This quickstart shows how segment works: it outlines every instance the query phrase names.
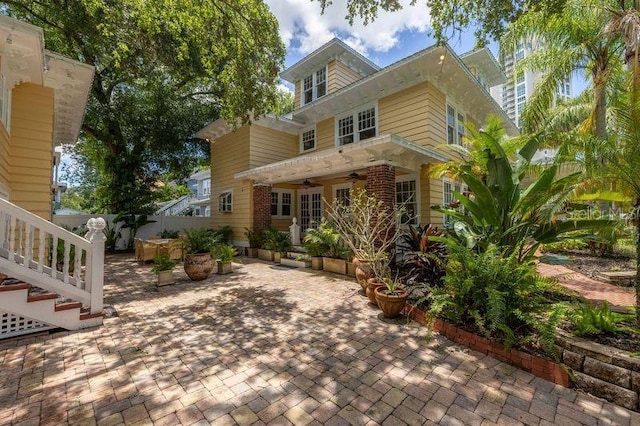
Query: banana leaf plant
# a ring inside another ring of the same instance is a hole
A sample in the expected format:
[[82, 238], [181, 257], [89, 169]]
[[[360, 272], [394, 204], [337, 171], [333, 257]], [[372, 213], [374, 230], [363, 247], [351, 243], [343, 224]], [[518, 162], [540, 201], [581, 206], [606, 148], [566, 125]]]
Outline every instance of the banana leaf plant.
[[503, 147], [503, 139], [491, 133], [480, 130], [476, 134], [481, 140], [480, 148], [484, 175], [477, 175], [470, 164], [461, 163], [456, 169], [457, 178], [465, 183], [471, 192], [470, 197], [454, 191], [453, 196], [464, 209], [457, 210], [443, 206], [434, 206], [433, 209], [451, 217], [453, 222], [452, 237], [469, 248], [484, 252], [492, 244], [498, 246], [506, 257], [515, 252], [519, 261], [532, 259], [538, 245], [561, 240], [563, 234], [573, 231], [589, 231], [614, 224], [608, 220], [571, 220], [563, 217], [564, 207], [583, 177], [581, 172], [571, 173], [565, 176], [559, 176], [559, 164], [554, 164], [542, 170], [539, 175], [530, 174], [532, 157], [543, 142], [543, 135], [532, 135], [519, 151], [517, 158], [510, 160]]

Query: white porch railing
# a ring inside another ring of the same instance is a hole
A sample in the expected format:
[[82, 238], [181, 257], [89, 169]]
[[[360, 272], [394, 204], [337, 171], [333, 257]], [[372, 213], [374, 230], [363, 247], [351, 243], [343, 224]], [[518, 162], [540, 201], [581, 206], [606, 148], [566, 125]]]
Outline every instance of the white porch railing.
[[70, 298], [90, 307], [91, 313], [101, 313], [103, 308], [103, 296], [104, 244], [106, 237], [102, 231], [106, 224], [102, 218], [90, 219], [87, 223], [88, 231], [84, 238], [62, 228], [5, 200], [0, 199], [0, 269], [6, 274], [66, 297]]

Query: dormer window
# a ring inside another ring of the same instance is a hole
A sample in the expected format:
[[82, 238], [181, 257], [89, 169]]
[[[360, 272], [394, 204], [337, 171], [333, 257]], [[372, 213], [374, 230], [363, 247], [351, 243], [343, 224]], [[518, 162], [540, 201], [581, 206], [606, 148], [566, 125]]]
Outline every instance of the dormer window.
[[326, 78], [327, 74], [326, 67], [323, 67], [303, 79], [302, 87], [302, 105], [305, 105], [327, 94], [327, 85]]

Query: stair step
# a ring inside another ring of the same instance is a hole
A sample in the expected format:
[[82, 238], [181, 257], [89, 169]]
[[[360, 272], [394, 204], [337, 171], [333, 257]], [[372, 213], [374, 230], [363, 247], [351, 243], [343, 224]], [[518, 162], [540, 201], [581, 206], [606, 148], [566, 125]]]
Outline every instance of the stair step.
[[55, 306], [55, 310], [56, 312], [66, 310], [74, 309], [78, 309], [82, 308], [82, 304], [79, 302], [65, 302], [63, 303], [57, 303]]
[[29, 290], [31, 287], [31, 285], [27, 283], [21, 282], [20, 283], [4, 285], [0, 285], [0, 292], [9, 291], [22, 290], [24, 289]]
[[101, 317], [105, 315], [105, 312], [103, 311], [98, 313], [93, 313], [93, 314], [89, 312], [81, 313], [80, 316], [80, 320], [84, 320]]
[[58, 294], [51, 292], [40, 292], [33, 294], [29, 294], [27, 298], [27, 302], [35, 302], [45, 300], [54, 300], [58, 298]]

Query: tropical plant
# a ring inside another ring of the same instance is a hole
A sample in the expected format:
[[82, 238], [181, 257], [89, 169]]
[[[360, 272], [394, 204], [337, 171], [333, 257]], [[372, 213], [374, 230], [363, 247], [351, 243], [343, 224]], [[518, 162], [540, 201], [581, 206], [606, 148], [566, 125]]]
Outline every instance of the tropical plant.
[[219, 237], [213, 235], [211, 231], [205, 228], [196, 228], [194, 229], [185, 229], [184, 231], [185, 235], [184, 246], [186, 253], [192, 254], [210, 253], [214, 245], [220, 242]]
[[129, 213], [120, 213], [114, 219], [114, 223], [122, 222], [120, 229], [130, 229], [129, 234], [129, 238], [127, 242], [127, 249], [133, 249], [133, 243], [137, 235], [139, 228], [147, 224], [157, 222], [154, 220], [149, 220], [146, 214], [137, 215]]
[[444, 235], [442, 231], [430, 224], [428, 224], [423, 227], [410, 225], [407, 233], [401, 235], [397, 243], [398, 259], [397, 263], [398, 272], [404, 281], [409, 285], [414, 284], [427, 283], [433, 286], [439, 286], [445, 273], [447, 254], [446, 245], [440, 241], [433, 241], [431, 237], [440, 237]]
[[249, 246], [252, 248], [262, 248], [263, 244], [263, 235], [264, 234], [255, 232], [249, 228], [245, 228], [245, 230], [244, 234], [249, 242]]
[[389, 275], [388, 268], [395, 245], [402, 232], [401, 225], [405, 211], [402, 206], [390, 205], [370, 194], [366, 190], [356, 189], [352, 191], [349, 205], [345, 205], [336, 199], [329, 207], [328, 214], [332, 224], [341, 239], [351, 251], [356, 258], [370, 263], [376, 278], [381, 279]]
[[315, 249], [318, 256], [322, 256], [341, 259], [345, 259], [349, 256], [350, 252], [349, 248], [345, 244], [339, 232], [336, 231], [335, 225], [332, 221], [323, 219], [320, 223], [317, 228], [308, 228], [305, 232], [305, 248], [308, 244], [312, 247], [312, 251]]
[[583, 303], [580, 308], [568, 314], [569, 319], [573, 327], [571, 332], [577, 336], [594, 336], [604, 334], [612, 335], [624, 329], [617, 325], [621, 322], [633, 319], [633, 315], [627, 314], [621, 314], [611, 311], [608, 302], [604, 301], [600, 306], [595, 306], [590, 303]]
[[154, 273], [158, 273], [164, 271], [173, 270], [177, 263], [171, 259], [168, 253], [162, 253], [153, 258], [154, 265], [151, 270]]
[[213, 235], [223, 242], [228, 243], [231, 241], [231, 238], [233, 234], [233, 229], [230, 225], [226, 225], [218, 228], [214, 230], [212, 230]]
[[223, 262], [232, 261], [237, 254], [237, 250], [234, 246], [222, 243], [214, 245], [211, 253], [212, 259], [219, 260]]
[[545, 297], [545, 291], [553, 285], [553, 280], [539, 276], [536, 272], [533, 262], [521, 261], [515, 252], [505, 257], [499, 247], [490, 243], [483, 252], [478, 253], [458, 244], [450, 244], [449, 249], [449, 256], [442, 288], [433, 287], [427, 297], [430, 302], [429, 315], [434, 316], [441, 316], [456, 324], [463, 325], [473, 325], [480, 333], [489, 338], [496, 338], [504, 342], [507, 347], [529, 338], [534, 332], [546, 334], [544, 345], [551, 349], [554, 340], [548, 335], [560, 319], [558, 315], [551, 316], [549, 320], [555, 322], [552, 327], [540, 320], [540, 315], [548, 310], [549, 306]]
[[308, 228], [304, 235], [303, 245], [306, 251], [306, 253], [313, 257], [326, 256], [329, 250], [330, 243], [329, 238], [331, 234], [322, 231], [324, 226], [325, 218], [321, 222], [317, 228]]
[[539, 134], [528, 137], [516, 161], [511, 161], [504, 149], [502, 141], [493, 134], [481, 130], [477, 133], [483, 142], [476, 147], [482, 149], [482, 160], [487, 174], [479, 176], [474, 172], [472, 164], [463, 163], [454, 170], [473, 194], [469, 197], [454, 191], [453, 196], [464, 209], [459, 210], [437, 206], [432, 208], [451, 217], [454, 223], [452, 235], [468, 247], [483, 252], [490, 244], [499, 247], [507, 257], [515, 252], [518, 259], [523, 260], [531, 258], [540, 244], [556, 241], [558, 237], [567, 232], [594, 228], [612, 224], [606, 220], [558, 220], [565, 202], [573, 195], [577, 184], [582, 177], [580, 171], [558, 178], [559, 165], [555, 164], [541, 171], [538, 177], [527, 174], [533, 156], [544, 137]]
[[159, 236], [163, 239], [177, 239], [179, 236], [179, 231], [177, 230], [168, 230], [164, 229], [164, 230], [160, 232]]

